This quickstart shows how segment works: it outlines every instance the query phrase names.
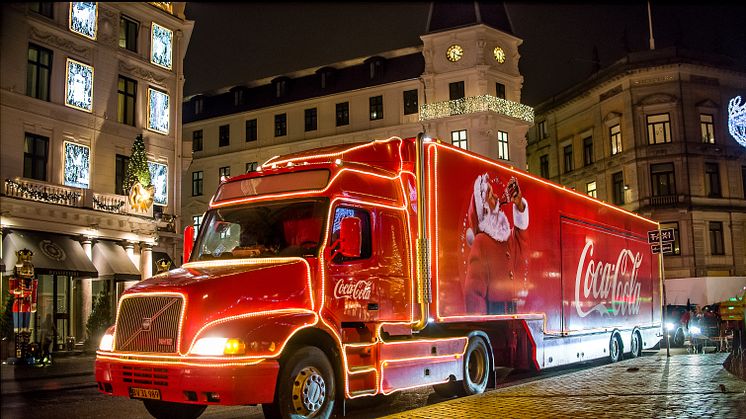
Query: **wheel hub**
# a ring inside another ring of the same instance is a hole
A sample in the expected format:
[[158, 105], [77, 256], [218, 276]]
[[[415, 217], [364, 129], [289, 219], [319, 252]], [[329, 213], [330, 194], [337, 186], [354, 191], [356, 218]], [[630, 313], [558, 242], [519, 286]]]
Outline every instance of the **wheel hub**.
[[312, 416], [320, 410], [326, 398], [326, 384], [322, 375], [315, 367], [307, 367], [298, 372], [294, 380], [293, 387], [293, 406], [296, 413], [306, 416]]

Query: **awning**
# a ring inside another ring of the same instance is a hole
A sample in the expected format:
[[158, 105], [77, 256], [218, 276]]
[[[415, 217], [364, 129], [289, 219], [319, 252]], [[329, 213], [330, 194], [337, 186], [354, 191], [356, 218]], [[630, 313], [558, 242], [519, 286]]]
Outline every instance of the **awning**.
[[141, 275], [138, 269], [131, 261], [123, 247], [111, 241], [103, 240], [98, 240], [93, 245], [93, 263], [98, 271], [100, 277], [112, 277], [116, 281], [122, 281], [137, 280], [141, 279]]
[[153, 251], [152, 254], [152, 274], [155, 275], [158, 273], [158, 263], [161, 259], [171, 263], [169, 270], [177, 267], [173, 262], [171, 258], [167, 253], [163, 252]]
[[68, 236], [42, 232], [35, 232], [16, 230], [12, 230], [3, 240], [3, 261], [5, 262], [4, 273], [11, 273], [17, 260], [16, 251], [26, 248], [33, 252], [32, 263], [37, 273], [46, 274], [55, 274], [75, 276], [85, 276], [94, 277], [98, 276], [97, 270], [85, 253], [80, 243]]

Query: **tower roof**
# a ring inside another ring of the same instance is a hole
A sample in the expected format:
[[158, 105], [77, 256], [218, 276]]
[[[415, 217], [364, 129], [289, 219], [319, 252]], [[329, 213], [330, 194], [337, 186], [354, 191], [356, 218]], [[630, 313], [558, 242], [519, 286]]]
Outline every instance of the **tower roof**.
[[509, 18], [504, 2], [489, 3], [475, 1], [471, 2], [432, 2], [427, 24], [426, 33], [431, 33], [479, 24], [483, 24], [507, 33], [513, 35], [512, 25]]

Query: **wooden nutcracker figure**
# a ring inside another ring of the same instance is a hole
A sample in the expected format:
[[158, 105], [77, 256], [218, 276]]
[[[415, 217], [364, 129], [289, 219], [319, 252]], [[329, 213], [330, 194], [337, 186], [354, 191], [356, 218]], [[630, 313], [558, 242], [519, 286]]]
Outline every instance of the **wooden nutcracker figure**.
[[14, 330], [16, 333], [16, 356], [20, 359], [25, 359], [26, 350], [29, 342], [30, 336], [29, 326], [32, 311], [36, 313], [38, 280], [34, 276], [34, 269], [31, 259], [33, 255], [32, 251], [28, 249], [23, 249], [16, 252], [18, 260], [15, 266], [15, 275], [9, 279], [9, 291], [14, 296], [13, 311], [13, 316]]

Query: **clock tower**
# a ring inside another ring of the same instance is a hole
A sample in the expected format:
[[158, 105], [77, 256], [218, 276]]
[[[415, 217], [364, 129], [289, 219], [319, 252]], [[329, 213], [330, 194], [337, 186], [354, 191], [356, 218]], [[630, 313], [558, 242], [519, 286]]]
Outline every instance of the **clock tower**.
[[533, 109], [520, 103], [523, 79], [518, 66], [520, 55], [518, 49], [523, 40], [514, 36], [506, 8], [502, 3], [484, 4], [480, 2], [458, 3], [435, 3], [431, 5], [426, 33], [422, 36], [425, 67], [422, 77], [425, 88], [421, 117], [428, 134], [474, 152], [526, 169], [525, 147], [527, 130], [533, 123]]

